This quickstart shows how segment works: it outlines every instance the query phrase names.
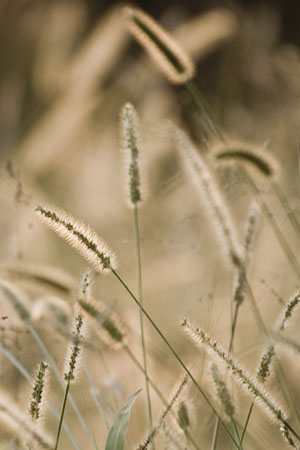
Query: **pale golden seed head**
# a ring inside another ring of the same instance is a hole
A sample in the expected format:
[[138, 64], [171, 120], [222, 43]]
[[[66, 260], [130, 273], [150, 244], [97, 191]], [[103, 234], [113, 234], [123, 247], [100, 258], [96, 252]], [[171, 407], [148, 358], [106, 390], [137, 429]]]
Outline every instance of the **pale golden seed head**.
[[127, 22], [128, 29], [135, 38], [145, 49], [153, 59], [158, 67], [164, 74], [168, 78], [171, 83], [178, 84], [182, 84], [191, 79], [195, 73], [195, 65], [185, 51], [181, 48], [173, 37], [151, 17], [139, 8], [126, 7], [123, 12]]

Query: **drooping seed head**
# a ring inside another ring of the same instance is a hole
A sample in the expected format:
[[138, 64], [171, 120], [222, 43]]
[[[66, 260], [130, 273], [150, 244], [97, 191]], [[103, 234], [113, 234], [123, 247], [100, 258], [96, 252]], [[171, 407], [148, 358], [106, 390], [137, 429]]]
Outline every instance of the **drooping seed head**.
[[151, 56], [159, 68], [170, 81], [175, 84], [182, 84], [191, 79], [194, 75], [195, 71], [195, 67], [192, 61], [185, 51], [181, 49], [173, 37], [152, 18], [141, 9], [128, 7], [124, 9], [124, 13], [129, 31]]
[[106, 273], [113, 269], [117, 269], [117, 262], [116, 257], [108, 246], [89, 225], [84, 223], [63, 211], [57, 208], [50, 207], [36, 206], [35, 210], [38, 216], [48, 227], [54, 231], [64, 239], [72, 246], [80, 252], [93, 266], [97, 272]]
[[279, 165], [275, 158], [269, 153], [267, 151], [260, 148], [256, 148], [245, 143], [232, 143], [215, 149], [212, 153], [214, 158], [217, 162], [232, 163], [236, 162], [242, 164], [246, 167], [253, 168], [259, 173], [266, 177], [271, 178], [276, 177], [279, 172]]

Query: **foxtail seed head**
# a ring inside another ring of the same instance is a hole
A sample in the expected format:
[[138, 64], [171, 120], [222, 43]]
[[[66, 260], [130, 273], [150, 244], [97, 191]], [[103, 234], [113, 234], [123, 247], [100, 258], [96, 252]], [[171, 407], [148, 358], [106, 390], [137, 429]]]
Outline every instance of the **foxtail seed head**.
[[85, 333], [85, 329], [84, 316], [77, 307], [76, 307], [73, 322], [72, 341], [69, 345], [65, 361], [65, 365], [64, 378], [67, 383], [73, 382], [76, 378], [82, 352], [82, 341]]
[[41, 412], [43, 404], [43, 399], [45, 396], [46, 385], [48, 372], [48, 365], [45, 361], [41, 361], [38, 365], [35, 374], [34, 379], [34, 383], [32, 391], [28, 410], [30, 415], [34, 421], [36, 421], [41, 418]]
[[228, 388], [222, 375], [218, 368], [215, 364], [211, 364], [211, 374], [217, 393], [218, 398], [223, 408], [225, 413], [230, 419], [234, 417], [235, 411], [234, 405], [233, 405], [231, 396], [229, 392]]
[[280, 331], [284, 331], [286, 328], [291, 318], [291, 317], [297, 306], [300, 302], [300, 292], [297, 292], [296, 294], [291, 297], [289, 301], [284, 308], [282, 312], [278, 321], [277, 329]]
[[139, 206], [144, 199], [143, 198], [140, 161], [140, 132], [138, 116], [136, 111], [132, 104], [127, 103], [121, 108], [120, 119], [120, 126], [121, 144], [125, 155], [126, 171], [126, 184], [128, 195], [128, 202], [131, 207]]
[[39, 205], [34, 208], [38, 216], [49, 228], [53, 230], [64, 239], [72, 246], [80, 252], [93, 266], [97, 272], [106, 273], [113, 269], [117, 269], [117, 261], [115, 255], [108, 246], [89, 225], [82, 222], [60, 209], [49, 207], [43, 207]]
[[224, 147], [223, 146], [215, 150], [213, 153], [214, 158], [219, 162], [235, 162], [243, 164], [247, 167], [252, 167], [264, 176], [270, 178], [276, 177], [279, 171], [278, 164], [274, 157], [264, 150], [253, 147], [248, 145], [244, 143], [238, 143], [234, 144], [230, 144]]
[[268, 379], [270, 375], [271, 365], [274, 359], [275, 355], [275, 348], [273, 344], [271, 344], [267, 346], [267, 347], [264, 351], [261, 357], [257, 372], [257, 378], [261, 383], [265, 383], [267, 379]]
[[185, 51], [180, 47], [172, 36], [165, 30], [152, 18], [142, 10], [137, 8], [128, 7], [124, 9], [125, 18], [127, 19], [127, 25], [130, 32], [135, 38], [145, 49], [153, 59], [159, 68], [169, 80], [172, 84], [183, 84], [194, 76], [195, 70], [194, 64]]

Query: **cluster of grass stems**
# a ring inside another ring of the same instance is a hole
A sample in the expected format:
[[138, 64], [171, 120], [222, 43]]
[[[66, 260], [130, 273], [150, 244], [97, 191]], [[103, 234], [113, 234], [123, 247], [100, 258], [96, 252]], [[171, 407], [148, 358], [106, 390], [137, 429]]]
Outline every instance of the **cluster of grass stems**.
[[[249, 277], [260, 222], [265, 218], [269, 221], [279, 244], [296, 276], [300, 277], [300, 266], [287, 237], [283, 234], [255, 182], [256, 176], [270, 184], [282, 205], [291, 224], [299, 237], [300, 227], [278, 182], [278, 163], [264, 151], [242, 142], [231, 142], [223, 132], [193, 79], [196, 69], [192, 61], [167, 32], [143, 11], [127, 7], [124, 12], [129, 31], [138, 40], [171, 83], [179, 84], [187, 89], [200, 113], [205, 155], [203, 149], [197, 149], [185, 132], [171, 124], [168, 129], [170, 138], [176, 145], [188, 178], [192, 179], [206, 209], [234, 278], [231, 303], [233, 309], [229, 342], [218, 343], [199, 325], [184, 317], [181, 324], [186, 335], [199, 347], [209, 354], [213, 360], [210, 369], [211, 391], [202, 385], [191, 367], [187, 356], [183, 357], [149, 313], [143, 294], [142, 260], [139, 219], [141, 205], [146, 215], [145, 171], [143, 167], [141, 135], [138, 113], [131, 103], [126, 103], [120, 111], [120, 133], [128, 204], [131, 209], [136, 251], [136, 286], [132, 288], [119, 273], [116, 255], [90, 226], [57, 207], [41, 204], [36, 205], [35, 212], [42, 222], [73, 246], [91, 265], [95, 272], [111, 274], [139, 309], [142, 362], [135, 356], [128, 344], [129, 327], [112, 311], [101, 302], [93, 299], [92, 288], [93, 271], [84, 271], [73, 307], [73, 324], [71, 330], [66, 329], [66, 314], [60, 304], [52, 305], [47, 311], [52, 317], [56, 332], [69, 342], [65, 360], [65, 367], [62, 374], [39, 333], [25, 297], [13, 284], [3, 280], [0, 284], [1, 296], [9, 302], [34, 339], [43, 356], [33, 378], [7, 348], [0, 343], [0, 350], [32, 386], [27, 415], [10, 399], [0, 400], [0, 416], [18, 436], [20, 447], [59, 449], [62, 429], [67, 433], [70, 447], [81, 448], [72, 431], [65, 422], [65, 414], [68, 404], [72, 408], [89, 440], [90, 447], [97, 449], [99, 444], [91, 432], [72, 394], [72, 385], [80, 380], [80, 371], [86, 375], [101, 418], [108, 433], [115, 430], [109, 424], [96, 394], [95, 383], [85, 363], [79, 360], [89, 347], [93, 348], [93, 341], [89, 335], [89, 327], [95, 329], [102, 340], [115, 349], [121, 349], [144, 375], [146, 402], [147, 431], [136, 449], [158, 448], [163, 440], [168, 448], [189, 449], [203, 449], [201, 440], [193, 430], [196, 399], [203, 398], [216, 420], [211, 437], [211, 449], [215, 450], [222, 438], [222, 448], [234, 448], [242, 450], [253, 410], [258, 405], [285, 439], [287, 445], [297, 449], [300, 445], [300, 432], [290, 418], [286, 407], [274, 397], [267, 384], [275, 363], [279, 375], [281, 370], [277, 352], [277, 343], [298, 347], [284, 336], [284, 331], [300, 300], [298, 291], [283, 307], [282, 312], [271, 331], [267, 328], [261, 315]], [[217, 179], [217, 169], [227, 163], [239, 165], [243, 171], [254, 198], [246, 223], [244, 235], [237, 229]], [[241, 308], [245, 301], [250, 303], [256, 321], [265, 338], [265, 347], [255, 373], [251, 373], [233, 356], [235, 336]], [[161, 392], [158, 380], [152, 378], [148, 365], [149, 353], [145, 330], [146, 321], [154, 329], [178, 365], [182, 373], [172, 393], [167, 397]], [[234, 380], [253, 400], [244, 420], [239, 418], [230, 380]], [[60, 412], [53, 404], [48, 386], [50, 374], [57, 380], [63, 392]], [[57, 419], [57, 434], [49, 437], [41, 423], [45, 408], [49, 409]], [[68, 291], [69, 287], [45, 274], [25, 273], [25, 277]], [[153, 409], [153, 396], [155, 392], [162, 406], [162, 413], [156, 418]], [[124, 440], [119, 437], [115, 448], [107, 439], [106, 449], [123, 448]], [[255, 449], [258, 442], [250, 435]]]

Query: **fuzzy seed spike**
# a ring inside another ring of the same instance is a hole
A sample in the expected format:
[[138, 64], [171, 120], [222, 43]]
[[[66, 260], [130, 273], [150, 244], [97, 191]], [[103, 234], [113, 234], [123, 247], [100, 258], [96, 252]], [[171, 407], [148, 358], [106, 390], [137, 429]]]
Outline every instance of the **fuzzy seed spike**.
[[64, 211], [57, 208], [36, 206], [35, 210], [38, 216], [48, 227], [54, 231], [82, 254], [93, 266], [97, 272], [106, 273], [113, 269], [117, 269], [117, 261], [115, 255], [108, 246], [89, 225], [82, 222], [68, 214]]
[[194, 64], [185, 51], [180, 47], [172, 36], [168, 33], [152, 18], [141, 9], [128, 7], [124, 11], [127, 22], [128, 29], [137, 41], [141, 44], [154, 60], [158, 67], [169, 80], [173, 84], [182, 84], [189, 80], [194, 76], [195, 70]]
[[292, 296], [287, 304], [284, 308], [278, 321], [278, 327], [279, 331], [281, 331], [285, 330], [290, 320], [293, 313], [298, 305], [300, 301], [300, 292], [297, 292], [296, 294]]
[[249, 166], [255, 168], [259, 173], [268, 178], [276, 177], [279, 171], [278, 168], [278, 164], [274, 157], [262, 149], [258, 149], [253, 146], [252, 147], [246, 144], [238, 144], [232, 144], [226, 147], [222, 147], [218, 149], [216, 149], [213, 153], [214, 158], [219, 162], [232, 162], [243, 163], [246, 167]]
[[217, 393], [220, 402], [223, 408], [226, 415], [231, 419], [234, 417], [235, 411], [234, 405], [233, 405], [230, 393], [223, 377], [217, 366], [213, 363], [211, 366], [211, 373]]
[[126, 183], [128, 195], [128, 202], [131, 207], [140, 206], [144, 199], [144, 195], [141, 183], [142, 181], [140, 159], [140, 131], [138, 115], [132, 104], [127, 103], [121, 108], [120, 119], [120, 128], [121, 142], [124, 154], [125, 155], [126, 173], [127, 182]]
[[67, 353], [65, 361], [65, 365], [64, 378], [67, 383], [70, 383], [77, 379], [77, 375], [78, 369], [82, 352], [82, 348], [81, 343], [85, 334], [85, 327], [84, 318], [80, 311], [76, 307], [73, 320], [72, 341], [70, 344]]
[[257, 372], [257, 378], [261, 383], [265, 383], [268, 378], [270, 374], [271, 365], [274, 359], [275, 355], [275, 348], [273, 344], [269, 344], [263, 353], [262, 357], [261, 358]]
[[36, 421], [41, 418], [41, 411], [43, 400], [45, 394], [47, 379], [48, 365], [45, 361], [41, 361], [38, 365], [34, 378], [34, 383], [31, 395], [29, 407], [29, 413], [33, 420]]

